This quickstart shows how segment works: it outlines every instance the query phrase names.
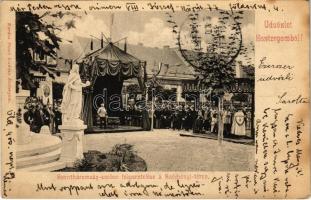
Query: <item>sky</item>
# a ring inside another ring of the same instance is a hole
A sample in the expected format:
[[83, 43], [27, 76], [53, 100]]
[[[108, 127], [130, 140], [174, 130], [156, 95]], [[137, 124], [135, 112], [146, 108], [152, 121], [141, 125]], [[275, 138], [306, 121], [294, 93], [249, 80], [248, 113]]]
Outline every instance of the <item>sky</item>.
[[[75, 22], [76, 29], [63, 29], [59, 32], [59, 36], [65, 39], [64, 41], [73, 39], [75, 35], [88, 38], [92, 35], [99, 38], [102, 32], [107, 37], [111, 36], [113, 42], [117, 41], [127, 36], [127, 43], [134, 44], [142, 43], [146, 46], [155, 47], [162, 47], [166, 45], [173, 47], [176, 45], [176, 40], [169, 23], [167, 22], [168, 16], [163, 12], [145, 12], [114, 12], [116, 13], [105, 12], [79, 13], [81, 19], [76, 17]], [[245, 14], [245, 16], [242, 22], [242, 32], [245, 43], [248, 43], [254, 39], [254, 14], [251, 12]], [[179, 26], [181, 24], [186, 20], [187, 16], [185, 13], [177, 12], [172, 14], [174, 19]], [[73, 17], [69, 16], [64, 18], [64, 21]], [[63, 23], [60, 20], [55, 23]], [[112, 26], [110, 26], [112, 19], [113, 18]], [[49, 19], [47, 19], [48, 23]]]
[[[84, 55], [86, 47], [82, 47], [79, 41], [75, 40], [75, 36], [87, 38], [91, 38], [93, 36], [100, 38], [102, 32], [107, 38], [111, 36], [113, 43], [127, 36], [127, 43], [136, 45], [141, 42], [144, 46], [161, 48], [164, 46], [176, 47], [176, 34], [172, 34], [172, 29], [170, 25], [167, 21], [169, 19], [167, 14], [164, 12], [144, 11], [146, 12], [128, 12], [117, 12], [113, 13], [109, 12], [93, 12], [89, 13], [79, 12], [75, 13], [81, 17], [74, 17], [76, 28], [68, 29], [64, 28], [56, 34], [62, 38], [63, 44], [71, 44], [73, 48], [77, 49]], [[255, 34], [255, 29], [254, 25], [255, 17], [253, 11], [245, 11], [241, 26], [243, 39], [243, 43], [245, 46], [249, 46], [250, 42], [254, 42]], [[181, 12], [170, 13], [179, 27], [187, 20], [187, 13]], [[44, 19], [47, 23], [51, 23], [54, 21], [55, 24], [63, 25], [67, 21], [74, 18], [71, 16], [66, 16], [59, 20], [55, 21], [55, 18], [47, 17]], [[217, 14], [209, 13], [200, 13], [201, 16], [206, 15], [211, 16], [213, 21], [217, 20]], [[248, 56], [254, 59], [254, 52], [250, 52]], [[244, 62], [245, 58], [240, 56], [236, 59]], [[100, 40], [92, 39], [99, 44]], [[72, 43], [65, 42], [68, 40], [73, 41]], [[190, 41], [188, 45], [192, 45]]]

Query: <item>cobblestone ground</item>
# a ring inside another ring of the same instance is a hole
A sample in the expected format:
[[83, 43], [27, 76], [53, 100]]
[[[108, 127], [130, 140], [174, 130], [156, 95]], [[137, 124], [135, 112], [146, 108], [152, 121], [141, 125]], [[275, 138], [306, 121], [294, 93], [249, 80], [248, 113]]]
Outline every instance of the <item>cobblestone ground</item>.
[[255, 147], [253, 146], [228, 142], [224, 142], [219, 146], [218, 141], [204, 138], [185, 137], [179, 136], [180, 131], [176, 131], [164, 129], [155, 129], [157, 130], [146, 132], [142, 131], [134, 132], [91, 134], [85, 135], [84, 144], [84, 150], [97, 150], [103, 152], [109, 152], [115, 144], [126, 143], [134, 145], [134, 149], [140, 157], [142, 157], [146, 162], [148, 167], [148, 171], [246, 171], [253, 170], [255, 153]]

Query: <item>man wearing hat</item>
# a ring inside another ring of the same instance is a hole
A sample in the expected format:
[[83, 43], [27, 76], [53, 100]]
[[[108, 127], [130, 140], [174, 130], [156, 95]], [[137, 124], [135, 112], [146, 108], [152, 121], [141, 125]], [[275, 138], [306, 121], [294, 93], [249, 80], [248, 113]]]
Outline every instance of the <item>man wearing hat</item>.
[[104, 128], [106, 128], [106, 119], [107, 111], [106, 111], [104, 103], [103, 102], [97, 111], [98, 116], [99, 114], [100, 120], [100, 128], [103, 128], [103, 122], [104, 124]]

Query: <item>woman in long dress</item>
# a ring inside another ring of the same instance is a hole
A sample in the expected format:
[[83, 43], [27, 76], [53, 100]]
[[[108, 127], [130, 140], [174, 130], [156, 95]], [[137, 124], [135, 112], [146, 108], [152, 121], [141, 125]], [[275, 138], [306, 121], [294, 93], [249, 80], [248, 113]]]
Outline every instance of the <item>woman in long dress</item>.
[[232, 134], [241, 136], [245, 136], [246, 134], [245, 120], [245, 116], [241, 109], [239, 111], [234, 114], [233, 118], [232, 127], [232, 131], [231, 129]]
[[82, 88], [90, 85], [90, 83], [88, 80], [84, 85], [81, 80], [79, 73], [79, 66], [76, 64], [74, 64], [71, 70], [63, 91], [63, 98], [61, 106], [62, 115], [63, 119], [63, 123], [80, 119], [80, 115], [82, 110]]

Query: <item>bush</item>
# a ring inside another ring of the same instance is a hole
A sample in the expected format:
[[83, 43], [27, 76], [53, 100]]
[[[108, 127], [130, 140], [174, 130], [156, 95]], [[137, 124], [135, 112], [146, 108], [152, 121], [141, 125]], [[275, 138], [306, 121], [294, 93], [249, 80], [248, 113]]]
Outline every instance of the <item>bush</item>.
[[86, 153], [84, 153], [84, 158], [80, 160], [76, 161], [73, 168], [66, 168], [60, 171], [105, 171], [109, 172], [128, 171], [147, 171], [147, 166], [145, 161], [135, 153], [133, 149], [133, 145], [127, 144], [118, 144], [113, 147], [111, 151], [107, 153], [102, 153], [99, 151], [89, 151]]

